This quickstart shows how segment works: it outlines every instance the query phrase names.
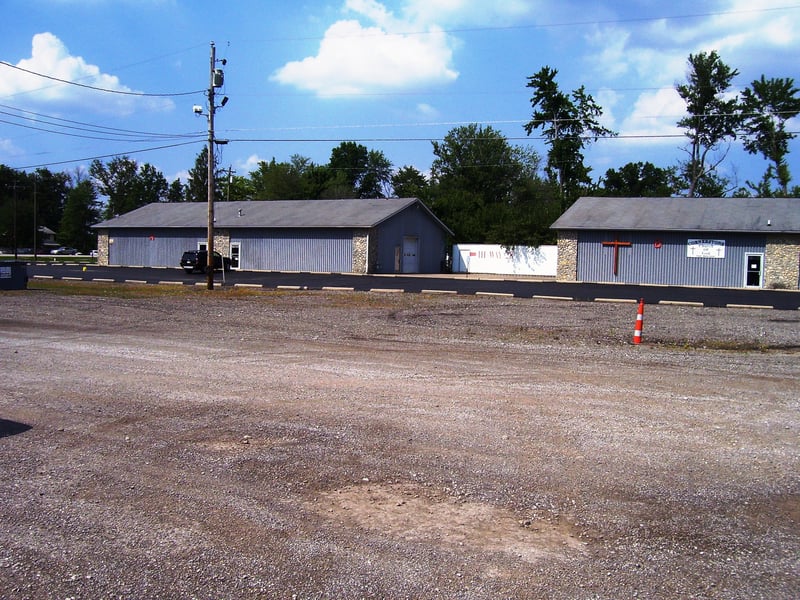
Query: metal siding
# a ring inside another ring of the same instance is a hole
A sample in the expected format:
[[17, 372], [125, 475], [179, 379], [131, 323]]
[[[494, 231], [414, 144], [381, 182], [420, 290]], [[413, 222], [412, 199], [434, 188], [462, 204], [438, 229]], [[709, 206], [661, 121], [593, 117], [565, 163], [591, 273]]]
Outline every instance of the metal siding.
[[241, 242], [240, 269], [245, 270], [306, 271], [341, 272], [351, 272], [353, 256], [352, 239], [352, 230], [333, 229], [319, 230], [290, 229], [252, 230], [231, 230], [231, 242]]
[[[766, 239], [760, 235], [736, 234], [725, 234], [718, 232], [679, 233], [659, 232], [579, 232], [578, 243], [578, 280], [600, 282], [643, 283], [673, 285], [698, 285], [724, 287], [743, 287], [746, 253], [765, 253]], [[687, 244], [690, 239], [725, 239], [725, 257], [721, 259], [713, 258], [687, 258]], [[619, 247], [618, 275], [613, 274], [613, 247], [602, 246], [602, 241], [631, 241], [632, 247]], [[661, 241], [661, 248], [655, 248], [656, 241]]]
[[404, 237], [416, 237], [418, 241], [418, 273], [435, 273], [440, 272], [445, 250], [445, 234], [440, 226], [420, 206], [412, 206], [381, 224], [376, 230], [378, 242], [378, 254], [376, 268], [377, 273], [394, 273], [395, 248], [400, 247], [402, 251]]
[[156, 267], [179, 267], [180, 259], [184, 251], [196, 249], [198, 242], [207, 241], [207, 232], [203, 230], [194, 230], [124, 229], [124, 230], [109, 230], [109, 239], [114, 241], [109, 246], [109, 264], [114, 265]]

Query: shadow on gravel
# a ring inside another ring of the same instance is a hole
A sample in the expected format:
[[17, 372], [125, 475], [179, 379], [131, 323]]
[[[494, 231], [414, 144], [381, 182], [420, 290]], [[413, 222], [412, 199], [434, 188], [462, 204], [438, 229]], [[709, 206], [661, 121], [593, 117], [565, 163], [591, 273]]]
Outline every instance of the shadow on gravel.
[[32, 426], [26, 424], [8, 420], [0, 419], [0, 438], [15, 435], [26, 432], [32, 428]]

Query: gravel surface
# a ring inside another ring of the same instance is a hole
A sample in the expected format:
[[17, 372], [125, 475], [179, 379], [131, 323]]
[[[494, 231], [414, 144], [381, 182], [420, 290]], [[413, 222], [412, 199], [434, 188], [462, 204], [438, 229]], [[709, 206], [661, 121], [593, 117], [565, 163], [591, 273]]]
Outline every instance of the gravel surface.
[[645, 307], [643, 345], [631, 345], [636, 305], [433, 295], [324, 292], [192, 293], [159, 297], [67, 296], [40, 290], [0, 293], [0, 598], [164, 598], [586, 598], [797, 598], [800, 591], [800, 411], [800, 312], [658, 306]]

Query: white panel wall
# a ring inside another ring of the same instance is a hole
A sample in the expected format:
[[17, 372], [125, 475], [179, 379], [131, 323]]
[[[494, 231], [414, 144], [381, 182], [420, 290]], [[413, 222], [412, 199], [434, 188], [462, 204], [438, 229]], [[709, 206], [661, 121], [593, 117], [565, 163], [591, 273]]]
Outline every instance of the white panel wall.
[[453, 246], [453, 272], [460, 273], [500, 274], [505, 275], [522, 275], [555, 277], [557, 273], [557, 245], [536, 247], [518, 246], [507, 248], [500, 245], [472, 244], [458, 244]]

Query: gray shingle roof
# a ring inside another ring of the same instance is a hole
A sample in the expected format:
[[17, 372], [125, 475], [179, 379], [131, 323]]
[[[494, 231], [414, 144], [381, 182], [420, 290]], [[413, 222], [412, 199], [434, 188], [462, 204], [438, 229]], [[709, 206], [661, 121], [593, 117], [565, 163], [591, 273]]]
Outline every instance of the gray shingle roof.
[[[384, 199], [291, 200], [285, 201], [248, 201], [216, 202], [214, 206], [215, 228], [366, 228], [373, 227], [413, 205], [418, 204], [447, 231], [449, 231], [417, 198], [390, 198]], [[155, 227], [166, 228], [207, 228], [207, 202], [194, 203], [154, 203], [94, 225], [97, 229]]]
[[553, 224], [552, 229], [563, 230], [596, 229], [602, 230], [718, 231], [745, 232], [800, 233], [800, 199], [796, 198], [625, 198], [581, 197]]

